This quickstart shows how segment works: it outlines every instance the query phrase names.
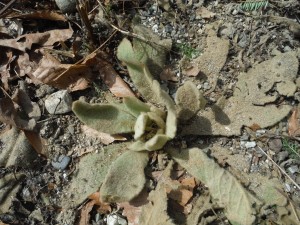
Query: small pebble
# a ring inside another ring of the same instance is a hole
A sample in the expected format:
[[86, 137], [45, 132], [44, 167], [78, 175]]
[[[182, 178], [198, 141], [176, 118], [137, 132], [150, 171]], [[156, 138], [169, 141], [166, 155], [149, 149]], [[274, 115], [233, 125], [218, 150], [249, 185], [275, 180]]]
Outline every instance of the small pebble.
[[273, 139], [268, 142], [268, 145], [270, 149], [277, 153], [279, 153], [282, 148], [282, 142], [280, 138], [275, 138], [277, 139]]
[[111, 214], [107, 216], [107, 225], [127, 225], [127, 221], [123, 218], [117, 214]]
[[70, 162], [71, 160], [72, 159], [68, 156], [60, 155], [57, 160], [54, 161], [54, 159], [51, 163], [51, 164], [55, 169], [62, 170], [66, 169], [66, 168]]
[[65, 90], [61, 90], [54, 93], [47, 97], [45, 101], [45, 107], [50, 114], [63, 114], [71, 111], [72, 107], [72, 98], [69, 93]]
[[250, 137], [250, 135], [246, 133], [243, 133], [241, 137], [240, 138], [241, 141], [248, 141]]
[[245, 146], [248, 150], [250, 148], [254, 148], [256, 146], [256, 142], [254, 141], [250, 141], [245, 143]]
[[68, 13], [75, 12], [76, 10], [76, 0], [55, 0], [56, 3], [59, 9], [64, 13]]
[[210, 88], [210, 86], [208, 82], [204, 82], [203, 87], [205, 90], [211, 89]]
[[256, 133], [256, 137], [259, 137], [266, 133], [266, 130], [257, 130]]
[[289, 184], [285, 183], [284, 184], [284, 188], [286, 192], [290, 192], [291, 190], [291, 188]]
[[287, 170], [292, 174], [293, 174], [299, 171], [299, 169], [297, 165], [292, 165], [294, 166], [290, 166]]
[[288, 156], [289, 155], [287, 151], [282, 151], [277, 154], [278, 160], [280, 162], [284, 161]]

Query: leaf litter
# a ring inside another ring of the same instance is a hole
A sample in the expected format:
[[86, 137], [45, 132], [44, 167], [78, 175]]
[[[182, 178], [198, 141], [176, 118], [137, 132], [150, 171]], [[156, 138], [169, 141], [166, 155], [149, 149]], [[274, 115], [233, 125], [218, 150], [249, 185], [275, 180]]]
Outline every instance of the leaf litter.
[[[187, 148], [186, 140], [191, 146], [192, 135], [227, 136], [240, 135], [244, 126], [255, 128], [257, 133], [261, 129], [273, 126], [284, 119], [291, 111], [289, 104], [282, 103], [285, 98], [293, 98], [298, 88], [294, 82], [298, 72], [297, 51], [286, 51], [266, 60], [262, 60], [247, 71], [239, 74], [232, 96], [226, 94], [226, 90], [220, 93], [216, 105], [207, 95], [215, 96], [217, 86], [224, 68], [228, 70], [227, 61], [231, 59], [231, 42], [217, 31], [221, 27], [207, 26], [205, 32], [207, 45], [202, 55], [187, 64], [186, 75], [192, 75], [201, 81], [204, 75], [214, 86], [203, 95], [198, 86], [187, 77], [174, 76], [170, 71], [163, 75], [167, 56], [172, 53], [170, 39], [161, 39], [146, 28], [133, 22], [132, 29], [134, 33], [132, 42], [125, 38], [120, 44], [117, 51], [117, 57], [127, 68], [130, 78], [130, 82], [125, 76], [119, 76], [106, 53], [96, 50], [76, 62], [74, 53], [65, 63], [60, 57], [50, 55], [44, 47], [53, 48], [55, 43], [65, 46], [74, 34], [71, 28], [65, 29], [66, 33], [57, 34], [57, 30], [22, 35], [15, 38], [0, 40], [0, 44], [9, 50], [1, 63], [1, 72], [4, 89], [10, 93], [11, 77], [25, 76], [31, 87], [42, 83], [51, 85], [58, 89], [68, 89], [77, 100], [77, 92], [90, 90], [92, 82], [101, 80], [116, 98], [111, 98], [108, 102], [100, 97], [89, 101], [94, 104], [76, 100], [73, 105], [73, 112], [83, 123], [103, 133], [96, 133], [88, 129], [84, 131], [86, 136], [96, 136], [95, 147], [80, 145], [85, 143], [84, 139], [71, 149], [47, 152], [44, 141], [36, 131], [40, 129], [39, 124], [41, 115], [33, 114], [34, 108], [43, 105], [23, 90], [19, 89], [12, 98], [2, 98], [0, 117], [3, 122], [19, 129], [24, 129], [24, 133], [14, 128], [14, 132], [19, 132], [28, 145], [28, 140], [37, 152], [47, 158], [62, 153], [70, 156], [75, 153], [72, 164], [48, 185], [51, 191], [52, 183], [61, 183], [63, 192], [57, 204], [60, 208], [55, 219], [61, 223], [74, 223], [78, 206], [82, 205], [79, 224], [89, 224], [96, 212], [102, 217], [110, 213], [116, 202], [124, 208], [123, 214], [128, 216], [128, 222], [132, 224], [205, 224], [220, 220], [219, 215], [209, 216], [208, 211], [221, 210], [231, 224], [254, 224], [273, 213], [277, 215], [281, 224], [290, 224], [297, 223], [297, 209], [288, 203], [289, 198], [284, 192], [279, 180], [273, 177], [269, 179], [257, 173], [247, 173], [237, 170], [230, 155], [224, 157], [210, 152], [194, 143], [197, 148]], [[200, 17], [211, 20], [216, 17], [215, 8], [208, 5], [204, 8], [200, 5], [198, 12]], [[297, 114], [294, 110], [289, 121], [288, 128], [290, 135], [295, 135], [298, 125]], [[169, 85], [168, 80], [174, 81], [175, 91], [163, 88], [158, 79], [160, 75]], [[162, 174], [152, 185], [147, 174], [153, 169]], [[40, 12], [17, 16], [22, 19], [40, 19]], [[47, 19], [65, 21], [59, 14], [48, 13]], [[183, 168], [181, 174], [174, 179], [171, 174], [178, 166]], [[127, 204], [139, 199], [143, 195], [143, 200], [135, 208]], [[98, 149], [84, 155], [74, 149]], [[17, 189], [9, 196], [14, 196], [25, 185], [17, 182]], [[176, 3], [181, 10], [186, 11], [189, 6]], [[160, 1], [168, 12], [173, 7]], [[72, 126], [67, 127], [74, 136], [78, 135]], [[122, 144], [116, 142], [121, 140], [119, 134], [125, 137], [126, 142]], [[8, 211], [13, 202], [9, 200], [4, 211]], [[95, 206], [107, 205], [106, 212]], [[225, 148], [218, 149], [210, 148], [215, 152], [221, 153]], [[205, 190], [199, 196], [199, 188], [202, 184]], [[55, 133], [55, 139], [60, 136], [59, 127]], [[219, 158], [223, 168], [213, 160]], [[134, 209], [136, 214], [129, 216], [130, 209]], [[8, 148], [4, 154], [16, 151]], [[16, 62], [12, 54], [19, 54]], [[53, 117], [45, 119], [49, 121], [59, 119]], [[12, 160], [5, 158], [2, 165]], [[13, 159], [10, 166], [17, 166]], [[34, 159], [38, 159], [37, 153], [33, 153]], [[169, 165], [163, 172], [164, 164]], [[270, 213], [272, 206], [277, 208]], [[63, 142], [69, 140], [66, 135]], [[102, 144], [111, 144], [102, 148]], [[129, 86], [136, 88], [133, 92]], [[180, 212], [176, 217], [174, 212]]]

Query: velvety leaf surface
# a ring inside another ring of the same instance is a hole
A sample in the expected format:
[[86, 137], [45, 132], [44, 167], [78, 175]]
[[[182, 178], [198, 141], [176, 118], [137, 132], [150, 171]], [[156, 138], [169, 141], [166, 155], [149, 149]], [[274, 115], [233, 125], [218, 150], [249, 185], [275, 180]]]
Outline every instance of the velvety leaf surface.
[[189, 172], [189, 173], [202, 182], [208, 187], [213, 198], [219, 205], [225, 208], [225, 214], [232, 224], [249, 225], [254, 223], [256, 211], [252, 204], [256, 203], [256, 207], [260, 204], [259, 200], [255, 199], [240, 183], [237, 179], [228, 172], [222, 168], [205, 154], [201, 149], [195, 148], [182, 150], [170, 149], [166, 150], [173, 158], [176, 161]]
[[90, 127], [99, 131], [111, 134], [124, 133], [129, 133], [134, 131], [134, 126], [136, 119], [136, 117], [128, 112], [122, 110], [121, 105], [119, 108], [117, 104], [91, 104], [80, 101], [75, 101], [73, 104], [72, 109], [76, 116], [84, 123]]
[[103, 201], [108, 202], [123, 202], [130, 201], [140, 193], [144, 187], [146, 180], [144, 173], [144, 169], [148, 162], [148, 152], [141, 152], [127, 151], [121, 155], [118, 159], [114, 161], [110, 168], [102, 185], [100, 191], [101, 197]]
[[194, 116], [195, 116], [197, 112], [201, 109], [203, 109], [206, 103], [206, 101], [203, 97], [199, 90], [197, 88], [195, 84], [190, 81], [186, 81], [181, 87], [179, 87], [176, 93], [175, 101], [178, 108], [178, 115], [179, 119], [184, 120], [188, 120]]

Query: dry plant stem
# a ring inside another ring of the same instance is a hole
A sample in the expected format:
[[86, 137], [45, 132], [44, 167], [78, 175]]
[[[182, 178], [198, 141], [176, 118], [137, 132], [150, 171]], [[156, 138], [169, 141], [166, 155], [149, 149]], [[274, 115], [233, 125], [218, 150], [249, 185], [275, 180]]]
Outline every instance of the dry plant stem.
[[0, 10], [0, 17], [13, 3], [17, 0], [11, 0], [4, 8]]
[[87, 30], [87, 33], [88, 37], [92, 42], [95, 45], [96, 42], [95, 42], [92, 31], [92, 27], [88, 17], [87, 7], [87, 3], [80, 0], [78, 0], [77, 9], [84, 24]]
[[284, 171], [284, 169], [283, 169], [277, 164], [276, 163], [269, 155], [265, 153], [265, 152], [262, 148], [258, 146], [258, 147], [265, 156], [279, 169], [289, 180], [290, 178], [290, 180], [300, 191], [300, 186]]
[[[111, 23], [109, 23], [110, 26], [121, 33], [127, 36], [131, 37], [136, 38], [148, 44], [154, 44], [166, 49], [165, 47], [154, 42], [152, 42], [149, 40], [148, 40], [141, 36], [131, 32], [123, 30], [116, 26]], [[171, 52], [176, 53], [174, 54], [180, 55], [179, 53], [171, 50]]]
[[7, 95], [13, 102], [13, 100], [9, 94], [8, 94], [4, 88], [0, 87], [4, 94]]

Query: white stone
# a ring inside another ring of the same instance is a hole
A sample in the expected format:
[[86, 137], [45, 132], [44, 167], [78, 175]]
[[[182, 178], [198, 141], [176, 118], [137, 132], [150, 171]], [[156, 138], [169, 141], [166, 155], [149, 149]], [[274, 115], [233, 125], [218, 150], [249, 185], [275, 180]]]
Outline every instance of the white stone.
[[47, 97], [47, 98], [45, 101], [45, 107], [50, 114], [63, 114], [71, 111], [72, 101], [72, 99], [69, 93], [65, 90], [61, 90], [61, 91], [56, 92]]
[[245, 146], [248, 150], [250, 148], [254, 148], [256, 146], [256, 142], [254, 141], [250, 141], [245, 143]]
[[127, 225], [127, 221], [123, 218], [121, 217], [117, 214], [111, 214], [107, 216], [107, 225]]

